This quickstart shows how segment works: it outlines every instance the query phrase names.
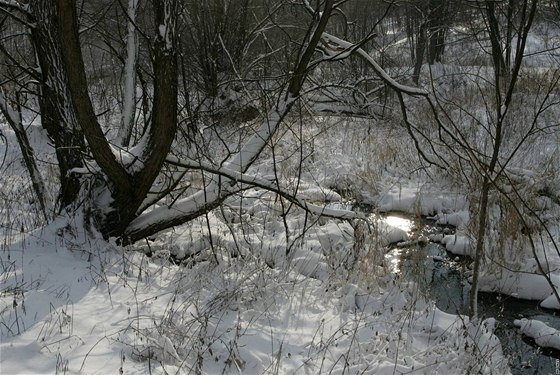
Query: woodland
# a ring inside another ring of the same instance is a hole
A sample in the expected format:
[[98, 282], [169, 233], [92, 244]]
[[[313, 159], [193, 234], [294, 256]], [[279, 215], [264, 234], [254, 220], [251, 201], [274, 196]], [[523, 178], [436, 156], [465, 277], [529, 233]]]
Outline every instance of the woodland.
[[[300, 374], [526, 374], [558, 371], [560, 347], [560, 256], [560, 0], [0, 0], [0, 373], [13, 374], [155, 374]], [[505, 337], [505, 330], [525, 342], [521, 348]], [[531, 314], [519, 307], [531, 302]]]

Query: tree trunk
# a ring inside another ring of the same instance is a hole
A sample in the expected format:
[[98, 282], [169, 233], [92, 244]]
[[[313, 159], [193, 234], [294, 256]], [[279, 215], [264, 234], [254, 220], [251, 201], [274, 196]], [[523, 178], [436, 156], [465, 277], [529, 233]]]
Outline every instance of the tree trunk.
[[72, 94], [72, 105], [75, 109], [82, 130], [87, 140], [90, 150], [106, 179], [106, 185], [111, 197], [111, 203], [107, 206], [106, 202], [101, 202], [97, 209], [98, 226], [104, 236], [121, 236], [131, 221], [138, 215], [137, 211], [146, 197], [149, 190], [159, 173], [175, 137], [177, 120], [177, 65], [175, 23], [178, 11], [176, 0], [153, 0], [155, 33], [154, 54], [154, 97], [152, 121], [148, 130], [137, 146], [137, 157], [129, 165], [125, 165], [117, 158], [97, 121], [89, 95], [84, 63], [80, 45], [75, 2], [71, 0], [57, 0], [58, 19], [65, 21], [59, 23], [59, 31], [61, 39], [63, 59], [67, 69], [69, 87]]
[[414, 83], [418, 84], [425, 53], [427, 41], [427, 26], [426, 22], [423, 22], [420, 27], [417, 39], [416, 52], [415, 54], [416, 58], [412, 78]]
[[469, 297], [469, 316], [476, 319], [478, 315], [478, 284], [480, 268], [485, 255], [485, 249], [484, 242], [486, 234], [486, 230], [488, 215], [488, 207], [490, 188], [492, 183], [489, 176], [483, 176], [482, 188], [480, 196], [480, 204], [478, 212], [479, 216], [477, 226], [477, 239], [475, 249], [475, 253], [472, 282]]
[[[31, 39], [36, 49], [42, 75], [40, 105], [43, 126], [47, 131], [55, 146], [60, 170], [61, 191], [60, 196], [60, 207], [66, 207], [77, 202], [81, 187], [80, 180], [70, 172], [84, 165], [82, 158], [89, 152], [99, 168], [92, 176], [83, 176], [95, 180], [93, 194], [106, 197], [105, 201], [91, 201], [98, 226], [104, 236], [120, 236], [132, 220], [139, 214], [138, 210], [161, 169], [175, 136], [177, 120], [177, 74], [175, 28], [175, 21], [178, 12], [176, 0], [153, 0], [155, 39], [153, 44], [154, 78], [153, 86], [154, 92], [153, 115], [148, 129], [136, 149], [135, 158], [127, 166], [112, 149], [96, 117], [90, 97], [78, 31], [78, 23], [75, 0], [33, 0], [30, 4], [30, 14], [32, 18]], [[135, 47], [135, 41], [128, 39], [129, 47]]]
[[60, 176], [60, 190], [58, 200], [60, 209], [64, 209], [76, 201], [80, 190], [80, 181], [70, 171], [74, 168], [79, 168], [83, 167], [82, 155], [85, 154], [85, 145], [82, 133], [78, 125], [75, 112], [70, 104], [71, 100], [67, 81], [66, 68], [62, 60], [60, 39], [56, 30], [57, 26], [57, 19], [51, 0], [35, 0], [30, 3], [31, 15], [35, 24], [31, 31], [31, 39], [36, 49], [36, 53], [41, 72], [39, 103], [42, 125], [54, 143]]
[[492, 53], [493, 65], [496, 72], [501, 78], [507, 77], [508, 72], [501, 44], [501, 39], [499, 23], [496, 17], [495, 12], [495, 3], [492, 1], [486, 1], [486, 8], [485, 8], [489, 34], [491, 44], [492, 48]]
[[[76, 2], [72, 0], [31, 0], [30, 7], [35, 18], [29, 25], [32, 30], [32, 40], [38, 53], [43, 74], [43, 94], [41, 104], [43, 124], [54, 141], [61, 167], [61, 182], [76, 182], [73, 193], [63, 194], [65, 206], [77, 202], [81, 184], [68, 173], [72, 168], [82, 167], [82, 157], [90, 158], [91, 173], [81, 177], [89, 189], [84, 196], [86, 213], [105, 237], [120, 237], [124, 243], [134, 241], [198, 217], [221, 204], [227, 195], [240, 190], [234, 179], [215, 177], [207, 188], [177, 201], [173, 207], [160, 207], [145, 214], [147, 196], [167, 159], [177, 131], [178, 93], [177, 78], [176, 18], [179, 13], [178, 0], [152, 0], [150, 9], [154, 16], [154, 38], [151, 44], [153, 71], [153, 101], [152, 116], [142, 137], [132, 149], [134, 153], [122, 159], [117, 148], [112, 148], [97, 120], [89, 94], [88, 84], [78, 29]], [[276, 105], [271, 108], [267, 117], [238, 153], [229, 158], [226, 167], [236, 173], [244, 173], [257, 158], [273, 136], [299, 95], [317, 46], [327, 25], [335, 0], [326, 0], [314, 14], [314, 21], [310, 26], [294, 68]]]
[[[245, 173], [252, 164], [258, 157], [293, 106], [299, 94], [305, 78], [309, 72], [309, 66], [316, 48], [322, 36], [333, 8], [333, 0], [326, 0], [323, 7], [323, 11], [314, 14], [319, 17], [307, 44], [303, 46], [298, 60], [290, 77], [286, 90], [282, 92], [276, 107], [272, 108], [252, 137], [245, 143], [241, 150], [228, 159], [224, 166], [237, 173]], [[178, 200], [173, 207], [159, 207], [131, 222], [123, 236], [125, 242], [133, 242], [149, 236], [171, 227], [182, 224], [199, 216], [219, 206], [225, 198], [239, 190], [234, 180], [216, 176], [205, 189], [185, 198]]]

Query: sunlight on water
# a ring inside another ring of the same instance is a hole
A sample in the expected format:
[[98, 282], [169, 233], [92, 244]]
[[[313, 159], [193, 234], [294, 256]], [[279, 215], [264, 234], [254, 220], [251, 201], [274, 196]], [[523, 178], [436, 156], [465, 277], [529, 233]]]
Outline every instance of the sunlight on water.
[[387, 224], [409, 232], [411, 229], [413, 224], [411, 220], [404, 218], [396, 216], [388, 216], [384, 219]]
[[[402, 255], [402, 248], [395, 248], [385, 255], [385, 261], [389, 268], [393, 273], [400, 273], [400, 266]], [[382, 219], [387, 225], [398, 228], [407, 232], [411, 231], [413, 224], [413, 222], [409, 219], [397, 216], [388, 216]]]
[[400, 274], [400, 265], [402, 253], [402, 249], [398, 248], [396, 248], [388, 252], [385, 256], [385, 263], [389, 270], [394, 274]]

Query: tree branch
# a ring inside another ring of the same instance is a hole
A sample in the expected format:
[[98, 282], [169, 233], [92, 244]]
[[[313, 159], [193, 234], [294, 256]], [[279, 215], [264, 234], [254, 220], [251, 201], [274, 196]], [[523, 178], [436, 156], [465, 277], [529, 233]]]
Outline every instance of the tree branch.
[[78, 33], [76, 10], [76, 3], [72, 0], [57, 0], [57, 14], [60, 28], [59, 32], [63, 57], [68, 73], [68, 83], [71, 93], [72, 100], [78, 120], [90, 147], [91, 152], [103, 172], [109, 179], [113, 185], [121, 190], [130, 190], [131, 184], [129, 177], [123, 165], [118, 162], [98, 122], [89, 96], [84, 63]]
[[[327, 0], [323, 11], [316, 25], [310, 25], [312, 36], [296, 65], [294, 72], [290, 78], [287, 89], [281, 92], [277, 104], [270, 110], [260, 126], [252, 137], [245, 143], [240, 151], [234, 155], [224, 164], [224, 168], [243, 174], [256, 160], [271, 138], [275, 133], [292, 107], [299, 94], [309, 68], [309, 64], [322, 34], [326, 26], [332, 10], [332, 0]], [[219, 179], [213, 179], [205, 189], [186, 198], [180, 200], [172, 207], [159, 207], [149, 212], [143, 214], [131, 222], [125, 231], [123, 240], [132, 242], [146, 237], [173, 226], [182, 224], [199, 216], [219, 206], [225, 198], [237, 190], [231, 180], [225, 183]]]

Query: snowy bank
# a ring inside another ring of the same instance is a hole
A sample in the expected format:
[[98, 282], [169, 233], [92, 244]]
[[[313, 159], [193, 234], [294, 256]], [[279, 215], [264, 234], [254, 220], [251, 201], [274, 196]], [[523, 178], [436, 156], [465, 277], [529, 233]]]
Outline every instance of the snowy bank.
[[519, 328], [521, 333], [534, 339], [537, 345], [544, 347], [548, 347], [560, 350], [560, 331], [553, 328], [538, 320], [528, 319], [522, 318], [524, 319], [514, 320], [514, 325]]

